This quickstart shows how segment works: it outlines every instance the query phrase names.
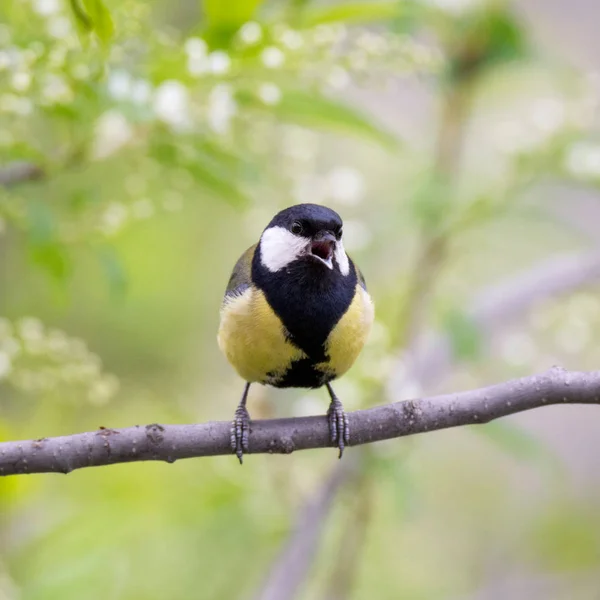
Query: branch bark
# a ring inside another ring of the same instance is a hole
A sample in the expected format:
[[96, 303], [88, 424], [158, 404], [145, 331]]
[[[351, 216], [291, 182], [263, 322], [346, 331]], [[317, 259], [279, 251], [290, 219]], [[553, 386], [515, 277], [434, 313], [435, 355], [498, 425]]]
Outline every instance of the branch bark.
[[[458, 426], [485, 423], [504, 416], [550, 404], [600, 404], [600, 371], [584, 372], [570, 372], [556, 367], [544, 373], [471, 391], [405, 401], [348, 413], [352, 446]], [[108, 429], [54, 438], [0, 443], [0, 475], [58, 472], [67, 473], [80, 468], [149, 460], [172, 462], [185, 458], [230, 454], [230, 422], [210, 422], [201, 424], [138, 426], [116, 430]], [[251, 421], [250, 453], [289, 453], [299, 450], [331, 447], [327, 422], [324, 416]]]

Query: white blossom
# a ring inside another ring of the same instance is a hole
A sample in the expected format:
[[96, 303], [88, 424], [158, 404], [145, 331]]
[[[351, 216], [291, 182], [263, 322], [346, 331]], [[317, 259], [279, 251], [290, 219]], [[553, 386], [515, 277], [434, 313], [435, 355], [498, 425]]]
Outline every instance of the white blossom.
[[189, 121], [188, 92], [187, 88], [180, 81], [174, 80], [167, 80], [160, 85], [156, 90], [154, 96], [153, 105], [154, 111], [158, 119], [173, 126], [179, 127], [187, 125]]
[[301, 34], [295, 30], [289, 29], [285, 29], [281, 34], [279, 38], [280, 42], [290, 50], [297, 50], [301, 48], [304, 44], [304, 40]]
[[209, 72], [210, 68], [210, 62], [206, 56], [188, 56], [187, 65], [187, 69], [189, 73], [193, 76], [199, 76]]
[[113, 202], [107, 207], [102, 216], [99, 227], [104, 234], [110, 236], [116, 234], [125, 224], [128, 218], [128, 212], [127, 208], [123, 203]]
[[53, 16], [48, 20], [47, 24], [47, 28], [49, 35], [57, 39], [62, 39], [66, 37], [72, 31], [72, 27], [71, 22], [66, 16]]
[[129, 142], [133, 136], [133, 130], [128, 121], [123, 114], [115, 110], [111, 110], [102, 114], [96, 123], [94, 140], [92, 148], [92, 157], [95, 159], [102, 159], [111, 155]]
[[241, 40], [246, 44], [250, 45], [255, 44], [261, 40], [262, 36], [262, 29], [259, 23], [253, 21], [249, 21], [242, 26], [239, 31], [238, 34]]
[[185, 50], [188, 56], [195, 57], [202, 57], [206, 56], [207, 52], [207, 46], [206, 42], [202, 39], [198, 37], [191, 37], [186, 40], [184, 46]]
[[272, 105], [277, 104], [281, 100], [282, 94], [280, 88], [276, 85], [272, 83], [263, 83], [259, 88], [258, 94], [261, 99], [265, 104]]
[[476, 2], [480, 2], [482, 0], [422, 0], [429, 4], [448, 12], [455, 13], [460, 13], [465, 11], [473, 6]]
[[18, 323], [18, 330], [21, 337], [24, 341], [32, 341], [36, 342], [42, 340], [44, 333], [44, 328], [42, 322], [38, 319], [34, 317], [23, 317]]
[[140, 79], [133, 82], [130, 92], [130, 99], [134, 104], [141, 105], [148, 103], [150, 99], [152, 92], [152, 88], [150, 82], [144, 79]]
[[229, 131], [230, 121], [237, 111], [237, 106], [231, 92], [231, 87], [227, 84], [219, 84], [213, 88], [209, 96], [207, 119], [210, 127], [215, 133], [224, 134]]
[[261, 59], [264, 65], [268, 68], [277, 68], [282, 66], [285, 60], [285, 56], [283, 52], [278, 48], [273, 46], [269, 46], [264, 49], [261, 54]]
[[348, 205], [355, 205], [361, 200], [365, 190], [365, 185], [363, 175], [356, 169], [342, 166], [332, 169], [328, 177], [328, 195], [334, 200], [341, 204]]
[[[11, 94], [5, 94], [0, 97], [0, 112], [12, 113], [19, 115], [27, 115], [31, 113], [33, 109], [33, 103], [28, 97]], [[9, 133], [2, 131], [0, 134], [0, 140], [11, 139], [10, 143], [13, 143]]]
[[34, 10], [40, 15], [44, 16], [48, 16], [53, 15], [61, 11], [61, 0], [33, 0], [33, 6]]
[[73, 91], [67, 84], [63, 77], [53, 74], [47, 74], [45, 78], [42, 90], [42, 97], [44, 101], [51, 104], [58, 103], [69, 103], [73, 98]]
[[91, 403], [98, 405], [104, 404], [110, 400], [110, 398], [116, 394], [119, 388], [119, 382], [117, 378], [111, 375], [106, 375], [92, 383], [89, 393], [89, 399]]
[[229, 71], [231, 64], [231, 60], [229, 56], [226, 52], [222, 51], [214, 51], [208, 55], [208, 61], [210, 72], [216, 75], [221, 75], [226, 73]]
[[350, 76], [346, 70], [342, 67], [336, 64], [332, 69], [327, 79], [327, 83], [334, 89], [339, 90], [347, 87], [350, 82]]
[[197, 37], [192, 37], [185, 41], [185, 49], [187, 56], [187, 69], [191, 75], [197, 76], [207, 72], [210, 70], [210, 63], [207, 54], [207, 45], [205, 41]]
[[320, 24], [315, 27], [313, 34], [314, 42], [318, 45], [328, 45], [333, 44], [338, 36], [338, 29], [332, 25], [326, 24]]
[[567, 170], [576, 176], [583, 177], [600, 177], [600, 144], [584, 141], [575, 143], [568, 149], [565, 161]]
[[125, 100], [131, 94], [132, 80], [130, 74], [125, 71], [117, 70], [109, 74], [107, 82], [107, 89], [110, 96], [116, 100]]
[[544, 133], [551, 134], [559, 130], [564, 125], [566, 114], [565, 105], [559, 98], [551, 97], [546, 98], [541, 98], [534, 102], [532, 116], [533, 123]]
[[12, 87], [19, 92], [23, 92], [27, 90], [30, 86], [32, 78], [30, 73], [26, 71], [18, 71], [12, 75], [11, 81]]

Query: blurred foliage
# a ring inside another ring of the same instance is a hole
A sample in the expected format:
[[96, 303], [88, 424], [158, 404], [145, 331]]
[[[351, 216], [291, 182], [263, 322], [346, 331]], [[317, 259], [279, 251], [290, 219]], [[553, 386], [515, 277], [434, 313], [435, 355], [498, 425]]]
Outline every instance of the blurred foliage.
[[[476, 291], [551, 255], [593, 244], [551, 211], [558, 204], [574, 214], [583, 207], [573, 195], [582, 189], [593, 196], [584, 208], [600, 219], [599, 78], [560, 59], [537, 42], [532, 21], [504, 1], [454, 0], [346, 2], [237, 0], [169, 3], [162, 0], [16, 0], [0, 6], [0, 440], [31, 438], [149, 422], [182, 422], [230, 418], [243, 386], [215, 349], [220, 297], [234, 261], [257, 237], [274, 212], [294, 202], [326, 203], [344, 216], [346, 247], [361, 266], [377, 304], [377, 323], [358, 364], [335, 387], [348, 410], [385, 401], [384, 388], [391, 374], [402, 375], [396, 397], [481, 385], [562, 363], [571, 368], [597, 368], [600, 307], [596, 289], [535, 306], [529, 318], [490, 341], [467, 315]], [[375, 445], [365, 453], [363, 478], [337, 499], [305, 598], [323, 597], [331, 582], [345, 529], [370, 504], [352, 598], [467, 598], [502, 576], [495, 569], [499, 554], [506, 557], [504, 569], [516, 572], [586, 575], [600, 566], [597, 504], [598, 481], [588, 445], [597, 435], [586, 413], [569, 406], [569, 412], [534, 411], [535, 416]], [[68, 477], [0, 478], [0, 599], [134, 598], [239, 598], [255, 592], [289, 531], [299, 507], [314, 494], [336, 455], [323, 451], [288, 457], [252, 456], [241, 469], [229, 456], [170, 465], [125, 465], [73, 473]], [[438, 328], [449, 339], [455, 365], [442, 387], [414, 379], [397, 354], [404, 329]], [[321, 391], [273, 391], [255, 386], [249, 405], [253, 417], [324, 413], [326, 402]], [[556, 203], [551, 188], [558, 181], [570, 191]], [[581, 495], [575, 494], [577, 468], [584, 471]]]

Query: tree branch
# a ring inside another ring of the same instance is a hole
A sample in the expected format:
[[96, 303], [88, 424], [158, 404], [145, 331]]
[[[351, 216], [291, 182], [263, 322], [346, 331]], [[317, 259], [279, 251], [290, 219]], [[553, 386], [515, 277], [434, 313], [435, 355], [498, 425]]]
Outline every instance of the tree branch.
[[[485, 344], [508, 323], [524, 315], [535, 304], [595, 283], [600, 279], [600, 250], [595, 250], [577, 254], [570, 254], [548, 259], [529, 270], [486, 288], [476, 296], [466, 312], [480, 330]], [[398, 369], [402, 380], [408, 379], [417, 382], [421, 389], [431, 389], [443, 379], [456, 361], [448, 335], [443, 333], [430, 332], [415, 340], [411, 347], [398, 358], [407, 368]], [[297, 557], [295, 546], [302, 546], [310, 559], [315, 560], [317, 538], [315, 532], [322, 531], [329, 510], [322, 510], [320, 519], [314, 519], [303, 528], [303, 537], [294, 534], [294, 544], [289, 541], [285, 548], [286, 555]], [[295, 581], [293, 586], [288, 585], [288, 580], [283, 576], [288, 568], [288, 562], [275, 562], [269, 577], [282, 583], [278, 591], [280, 597], [292, 598], [298, 588]], [[386, 389], [388, 398], [393, 399], [403, 387], [400, 377], [392, 375]], [[306, 558], [298, 563], [304, 567], [305, 579], [312, 563]], [[324, 488], [329, 485], [336, 472], [325, 481]], [[312, 540], [313, 546], [306, 545], [305, 539]]]
[[[314, 550], [322, 533], [321, 528], [314, 527], [314, 523], [320, 523], [324, 522], [331, 510], [334, 499], [339, 491], [347, 482], [348, 476], [357, 471], [357, 463], [351, 456], [349, 461], [342, 461], [341, 465], [336, 465], [315, 497], [304, 505], [299, 513], [295, 528], [277, 557], [264, 583], [254, 600], [279, 600], [284, 597], [293, 598], [297, 594], [305, 580], [308, 571], [315, 557]], [[286, 596], [281, 595], [282, 590], [286, 590]]]
[[[537, 304], [573, 291], [587, 285], [597, 284], [600, 280], [600, 249], [578, 253], [570, 253], [548, 259], [533, 268], [484, 289], [467, 310], [466, 315], [480, 332], [482, 339], [487, 340], [500, 331], [509, 323], [521, 316]], [[431, 389], [451, 368], [455, 360], [451, 341], [447, 334], [429, 331], [416, 340], [400, 358], [407, 367], [410, 378]], [[389, 379], [386, 389], [389, 398], [398, 399], [398, 390], [402, 390], [402, 379], [393, 374]]]
[[[488, 422], [497, 418], [546, 405], [567, 403], [600, 404], [600, 371], [572, 373], [556, 367], [544, 373], [476, 390], [394, 403], [348, 413], [352, 445], [358, 445], [451, 427]], [[115, 430], [107, 429], [68, 436], [36, 440], [0, 443], [0, 475], [58, 472], [67, 473], [78, 468], [150, 460], [171, 462], [185, 458], [230, 454], [230, 422], [210, 422], [190, 425], [147, 425]], [[290, 453], [298, 450], [331, 447], [327, 422], [324, 416], [252, 421], [249, 453]]]
[[42, 169], [38, 166], [32, 163], [16, 161], [0, 168], [0, 186], [8, 187], [26, 181], [36, 180], [42, 178], [44, 174]]

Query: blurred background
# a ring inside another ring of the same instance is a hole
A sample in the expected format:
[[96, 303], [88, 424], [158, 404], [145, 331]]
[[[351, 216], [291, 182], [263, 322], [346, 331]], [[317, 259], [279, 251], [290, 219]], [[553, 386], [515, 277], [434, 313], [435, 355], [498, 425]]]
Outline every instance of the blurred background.
[[[232, 266], [277, 210], [299, 201], [327, 204], [343, 215], [346, 247], [363, 271], [376, 305], [376, 322], [367, 348], [336, 390], [348, 410], [429, 394], [469, 389], [541, 371], [555, 364], [576, 370], [598, 369], [600, 317], [600, 58], [600, 6], [594, 1], [375, 0], [369, 1], [277, 0], [15, 0], [0, 3], [0, 442], [148, 423], [184, 423], [230, 419], [244, 386], [215, 345], [219, 306]], [[78, 470], [68, 476], [38, 475], [0, 479], [0, 600], [248, 598], [462, 600], [531, 599], [590, 600], [600, 598], [600, 460], [597, 448], [600, 418], [595, 407], [562, 406], [540, 409], [483, 426], [432, 433], [349, 450], [340, 466], [332, 449], [281, 456], [249, 456], [241, 469], [234, 457], [191, 459], [171, 465], [144, 463]], [[325, 413], [326, 393], [252, 387], [249, 406], [253, 418]]]

